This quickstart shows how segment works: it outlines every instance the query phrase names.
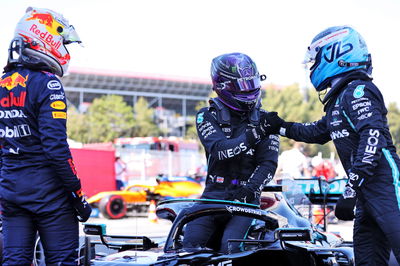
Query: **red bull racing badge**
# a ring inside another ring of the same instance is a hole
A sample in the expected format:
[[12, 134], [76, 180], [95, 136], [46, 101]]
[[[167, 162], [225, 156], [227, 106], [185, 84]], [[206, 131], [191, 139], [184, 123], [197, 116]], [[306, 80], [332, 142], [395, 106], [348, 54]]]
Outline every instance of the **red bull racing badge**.
[[16, 87], [19, 86], [26, 87], [26, 81], [28, 80], [28, 76], [30, 75], [26, 75], [26, 77], [24, 77], [17, 72], [16, 72], [11, 75], [4, 78], [0, 78], [0, 87], [6, 88], [7, 90], [11, 90]]

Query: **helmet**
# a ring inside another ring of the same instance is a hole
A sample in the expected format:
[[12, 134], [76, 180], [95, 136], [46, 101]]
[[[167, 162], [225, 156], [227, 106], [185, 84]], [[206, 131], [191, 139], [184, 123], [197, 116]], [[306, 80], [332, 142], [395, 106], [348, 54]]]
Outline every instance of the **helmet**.
[[16, 26], [14, 38], [11, 43], [9, 51], [8, 64], [22, 64], [33, 67], [41, 67], [61, 77], [66, 73], [70, 59], [70, 55], [65, 45], [75, 42], [82, 43], [74, 28], [62, 15], [47, 9], [41, 9], [29, 7], [24, 15]]
[[211, 77], [213, 85], [213, 89], [217, 94], [219, 99], [230, 108], [237, 111], [250, 111], [259, 103], [260, 99], [261, 80], [265, 80], [265, 75], [260, 76], [256, 66], [252, 59], [247, 55], [240, 53], [230, 53], [221, 55], [213, 59], [211, 65]]
[[348, 26], [335, 26], [327, 29], [318, 34], [312, 41], [312, 42], [308, 49], [304, 63], [310, 63], [310, 78], [312, 83], [317, 91], [321, 91], [327, 88], [332, 80], [344, 73], [359, 69], [363, 69], [370, 73], [372, 71], [370, 53], [369, 55], [367, 46], [361, 35], [355, 30]]

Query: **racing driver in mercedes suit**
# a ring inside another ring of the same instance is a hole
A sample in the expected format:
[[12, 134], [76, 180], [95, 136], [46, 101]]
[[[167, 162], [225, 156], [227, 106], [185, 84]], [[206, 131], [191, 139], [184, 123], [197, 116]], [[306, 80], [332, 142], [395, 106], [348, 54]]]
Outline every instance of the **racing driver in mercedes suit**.
[[[400, 199], [399, 172], [400, 160], [396, 152], [388, 126], [387, 113], [382, 94], [372, 81], [372, 67], [371, 58], [365, 42], [360, 34], [350, 26], [335, 26], [327, 29], [318, 34], [313, 40], [307, 51], [305, 63], [310, 63], [310, 79], [315, 88], [319, 92], [321, 101], [324, 105], [325, 116], [316, 122], [308, 123], [301, 123], [287, 122], [276, 116], [269, 122], [281, 125], [279, 134], [298, 141], [323, 144], [332, 140], [336, 148], [342, 164], [349, 178], [343, 194], [344, 199], [351, 199], [356, 197], [356, 206], [353, 238], [354, 242], [355, 261], [357, 265], [387, 265], [391, 248], [396, 258], [400, 263]], [[322, 99], [321, 94], [324, 90], [326, 94]]]
[[74, 29], [62, 15], [47, 9], [39, 9], [30, 7], [18, 23], [9, 50], [8, 62], [0, 79], [0, 117], [1, 167], [0, 189], [4, 244], [3, 257], [3, 265], [32, 265], [35, 238], [38, 231], [44, 248], [46, 265], [77, 265], [79, 240], [78, 221], [85, 221], [89, 218], [91, 209], [82, 195], [81, 183], [77, 176], [67, 141], [66, 130], [67, 107], [65, 93], [59, 79], [66, 72], [70, 57], [65, 45], [80, 40]]
[[[277, 165], [279, 145], [279, 136], [269, 134], [270, 127], [267, 123], [266, 116], [267, 112], [262, 109], [260, 104], [261, 88], [261, 81], [266, 77], [259, 74], [256, 66], [252, 59], [243, 53], [232, 53], [219, 56], [212, 60], [211, 69], [211, 76], [213, 84], [213, 89], [219, 96], [210, 100], [210, 106], [202, 108], [196, 115], [196, 125], [199, 138], [205, 150], [208, 163], [208, 170], [205, 189], [201, 198], [236, 201], [255, 204], [260, 204], [260, 195], [262, 187], [270, 181], [274, 175]], [[234, 217], [219, 216], [206, 216], [189, 222], [185, 229], [183, 245], [186, 250], [209, 248], [225, 253], [240, 251], [240, 243], [228, 244], [228, 239], [243, 239], [251, 223], [251, 218], [238, 216]]]

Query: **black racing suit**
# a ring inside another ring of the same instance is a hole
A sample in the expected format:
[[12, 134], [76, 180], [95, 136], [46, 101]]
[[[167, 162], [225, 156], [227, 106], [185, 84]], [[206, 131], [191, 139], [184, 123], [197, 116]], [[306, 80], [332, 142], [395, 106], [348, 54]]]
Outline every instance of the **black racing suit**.
[[[209, 108], [202, 108], [197, 114], [196, 121], [198, 135], [205, 149], [208, 165], [208, 169], [205, 189], [202, 195], [203, 199], [226, 199], [228, 192], [240, 188], [245, 187], [254, 192], [256, 196], [254, 201], [249, 203], [259, 204], [259, 196], [261, 192], [261, 188], [273, 178], [277, 165], [279, 146], [279, 137], [275, 135], [268, 135], [257, 143], [245, 133], [259, 123], [259, 116], [265, 114], [264, 110], [255, 109], [250, 114], [234, 112], [223, 105], [218, 99], [213, 99]], [[221, 243], [214, 248], [224, 253], [228, 253], [228, 246], [227, 239], [240, 239], [244, 237], [252, 219], [245, 217], [203, 217], [188, 224], [185, 232], [184, 247], [206, 247], [214, 232], [223, 232]], [[239, 244], [232, 245], [230, 250], [234, 252], [239, 250]], [[223, 229], [218, 231], [218, 228], [222, 223]]]
[[38, 230], [45, 250], [46, 264], [76, 265], [77, 251], [79, 240], [78, 222], [71, 202], [67, 195], [68, 191], [78, 191], [81, 187], [81, 181], [77, 178], [70, 151], [67, 143], [66, 128], [66, 119], [67, 113], [65, 93], [59, 79], [51, 73], [31, 70], [23, 67], [17, 67], [3, 75], [0, 80], [0, 133], [2, 166], [1, 167], [0, 190], [2, 212], [4, 240], [3, 265], [30, 265], [32, 261], [34, 239]]
[[355, 256], [357, 265], [385, 265], [388, 258], [391, 246], [398, 261], [400, 261], [400, 200], [399, 171], [400, 161], [393, 144], [386, 117], [387, 113], [382, 95], [379, 90], [365, 74], [361, 73], [357, 76], [351, 75], [342, 79], [335, 88], [337, 92], [325, 106], [326, 115], [318, 121], [311, 123], [289, 123], [287, 127], [281, 128], [281, 134], [298, 141], [323, 144], [329, 141], [333, 140], [342, 164], [348, 176], [356, 174], [363, 180], [360, 188], [357, 192], [357, 199], [354, 229], [354, 240]]

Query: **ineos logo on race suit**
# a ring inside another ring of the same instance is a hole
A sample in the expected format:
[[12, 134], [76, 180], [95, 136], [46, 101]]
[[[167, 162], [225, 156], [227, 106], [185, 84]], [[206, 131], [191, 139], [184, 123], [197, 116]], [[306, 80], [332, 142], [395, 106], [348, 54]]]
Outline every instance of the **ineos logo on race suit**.
[[231, 158], [239, 154], [247, 149], [247, 147], [243, 142], [239, 144], [240, 145], [233, 148], [222, 151], [219, 151], [218, 154], [219, 160], [228, 159], [226, 158]]
[[245, 153], [248, 155], [249, 155], [253, 156], [255, 151], [255, 150], [251, 148], [252, 149], [250, 149]]
[[340, 138], [344, 138], [349, 136], [349, 131], [348, 133], [347, 129], [343, 129], [340, 131], [341, 130], [334, 131], [333, 130], [330, 134], [331, 139], [334, 140]]
[[364, 163], [372, 164], [373, 160], [373, 156], [374, 156], [377, 150], [377, 146], [379, 142], [379, 138], [380, 134], [379, 130], [375, 129], [370, 129], [369, 132], [369, 136], [367, 140], [367, 145], [365, 148], [364, 155], [362, 161]]
[[12, 127], [10, 127], [6, 126], [5, 128], [0, 128], [0, 138], [12, 138], [25, 137], [31, 135], [31, 132], [29, 126], [26, 124], [23, 124]]

